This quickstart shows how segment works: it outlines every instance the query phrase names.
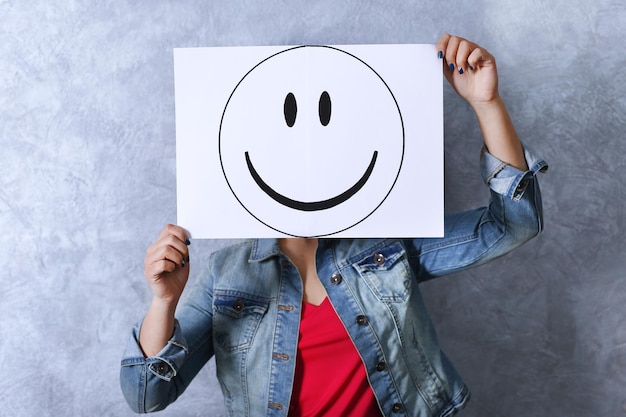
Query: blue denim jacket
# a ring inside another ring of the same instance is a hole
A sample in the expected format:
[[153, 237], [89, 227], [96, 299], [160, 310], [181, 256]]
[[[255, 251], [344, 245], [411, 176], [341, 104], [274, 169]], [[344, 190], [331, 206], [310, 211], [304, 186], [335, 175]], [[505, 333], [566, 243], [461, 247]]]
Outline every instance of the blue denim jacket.
[[[363, 360], [368, 378], [384, 416], [451, 416], [469, 400], [469, 391], [438, 345], [436, 334], [421, 297], [418, 284], [431, 278], [479, 265], [506, 253], [538, 234], [542, 229], [541, 197], [535, 173], [547, 169], [546, 163], [525, 151], [530, 171], [522, 172], [483, 152], [481, 163], [482, 175], [491, 189], [491, 201], [488, 207], [445, 216], [445, 237], [432, 239], [319, 239], [316, 259], [318, 274], [331, 302]], [[277, 239], [245, 241], [212, 253], [205, 268], [188, 291], [187, 298], [178, 308], [174, 336], [156, 357], [144, 358], [138, 343], [140, 322], [134, 327], [121, 364], [121, 388], [131, 408], [137, 412], [148, 412], [162, 409], [175, 400], [209, 359], [214, 356], [228, 416], [287, 416], [294, 374], [303, 285], [295, 266], [280, 250]]]

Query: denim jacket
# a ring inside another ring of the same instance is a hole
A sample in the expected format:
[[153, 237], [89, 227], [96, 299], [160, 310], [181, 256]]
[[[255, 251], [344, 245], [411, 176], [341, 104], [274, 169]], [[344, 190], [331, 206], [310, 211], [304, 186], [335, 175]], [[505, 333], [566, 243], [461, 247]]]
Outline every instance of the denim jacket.
[[[488, 207], [445, 216], [445, 237], [412, 239], [319, 239], [316, 257], [317, 272], [332, 304], [360, 355], [380, 409], [385, 416], [452, 416], [469, 400], [469, 391], [439, 346], [434, 328], [426, 311], [418, 286], [422, 281], [482, 264], [510, 251], [543, 230], [541, 200], [536, 173], [547, 168], [546, 163], [525, 151], [529, 170], [523, 173], [483, 151], [481, 162], [482, 175], [491, 190], [491, 200]], [[280, 251], [277, 239], [245, 241], [212, 253], [203, 271], [190, 288], [185, 301], [178, 306], [175, 332], [168, 344], [154, 357], [144, 358], [138, 343], [141, 322], [135, 325], [121, 363], [121, 387], [127, 401], [135, 412], [157, 411], [175, 401], [207, 361], [214, 356], [227, 416], [287, 416], [294, 376], [303, 287], [296, 266]]]

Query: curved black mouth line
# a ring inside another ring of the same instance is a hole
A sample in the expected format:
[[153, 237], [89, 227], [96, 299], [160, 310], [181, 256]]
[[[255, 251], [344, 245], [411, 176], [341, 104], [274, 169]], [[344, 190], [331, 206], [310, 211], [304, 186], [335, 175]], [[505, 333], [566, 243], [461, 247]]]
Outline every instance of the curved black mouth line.
[[245, 154], [246, 162], [251, 175], [259, 187], [269, 196], [278, 203], [290, 208], [303, 211], [318, 211], [332, 208], [346, 201], [359, 191], [365, 184], [368, 180], [373, 170], [377, 157], [378, 152], [374, 151], [372, 158], [368, 167], [363, 175], [354, 185], [344, 192], [336, 196], [326, 200], [309, 202], [304, 202], [291, 199], [277, 192], [266, 183], [260, 176], [255, 169], [250, 159], [248, 152], [246, 150]]

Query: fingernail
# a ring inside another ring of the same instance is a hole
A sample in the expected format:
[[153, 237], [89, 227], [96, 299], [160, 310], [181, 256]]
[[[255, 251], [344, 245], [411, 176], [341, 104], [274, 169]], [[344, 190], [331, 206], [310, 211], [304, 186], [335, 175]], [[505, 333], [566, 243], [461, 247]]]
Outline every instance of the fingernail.
[[474, 67], [470, 65], [469, 68], [469, 69], [473, 71], [474, 69]]
[[459, 74], [461, 74], [461, 76], [464, 72], [463, 68], [459, 68]]
[[451, 63], [449, 65], [450, 70], [454, 70], [454, 65], [455, 64]]
[[189, 239], [185, 239], [185, 242], [184, 242], [188, 247], [191, 243], [191, 241]]
[[443, 58], [443, 53], [442, 51], [438, 51], [438, 57], [439, 59]]
[[186, 263], [185, 263], [184, 259], [181, 263], [181, 268], [184, 268]]
[[185, 258], [185, 262], [188, 263], [190, 262], [190, 257], [188, 256]]

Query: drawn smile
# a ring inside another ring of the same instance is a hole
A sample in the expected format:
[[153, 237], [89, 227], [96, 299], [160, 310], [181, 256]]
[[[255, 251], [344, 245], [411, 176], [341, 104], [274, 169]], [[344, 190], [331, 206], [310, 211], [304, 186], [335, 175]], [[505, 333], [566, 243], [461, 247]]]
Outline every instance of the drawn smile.
[[374, 151], [372, 158], [365, 172], [355, 184], [347, 190], [340, 194], [332, 198], [320, 201], [305, 202], [292, 199], [281, 194], [276, 191], [263, 180], [254, 167], [250, 159], [248, 151], [245, 151], [245, 157], [249, 172], [256, 183], [267, 195], [277, 202], [287, 207], [298, 210], [305, 211], [317, 211], [329, 209], [341, 204], [349, 199], [359, 191], [365, 184], [372, 173], [377, 158], [378, 152]]

